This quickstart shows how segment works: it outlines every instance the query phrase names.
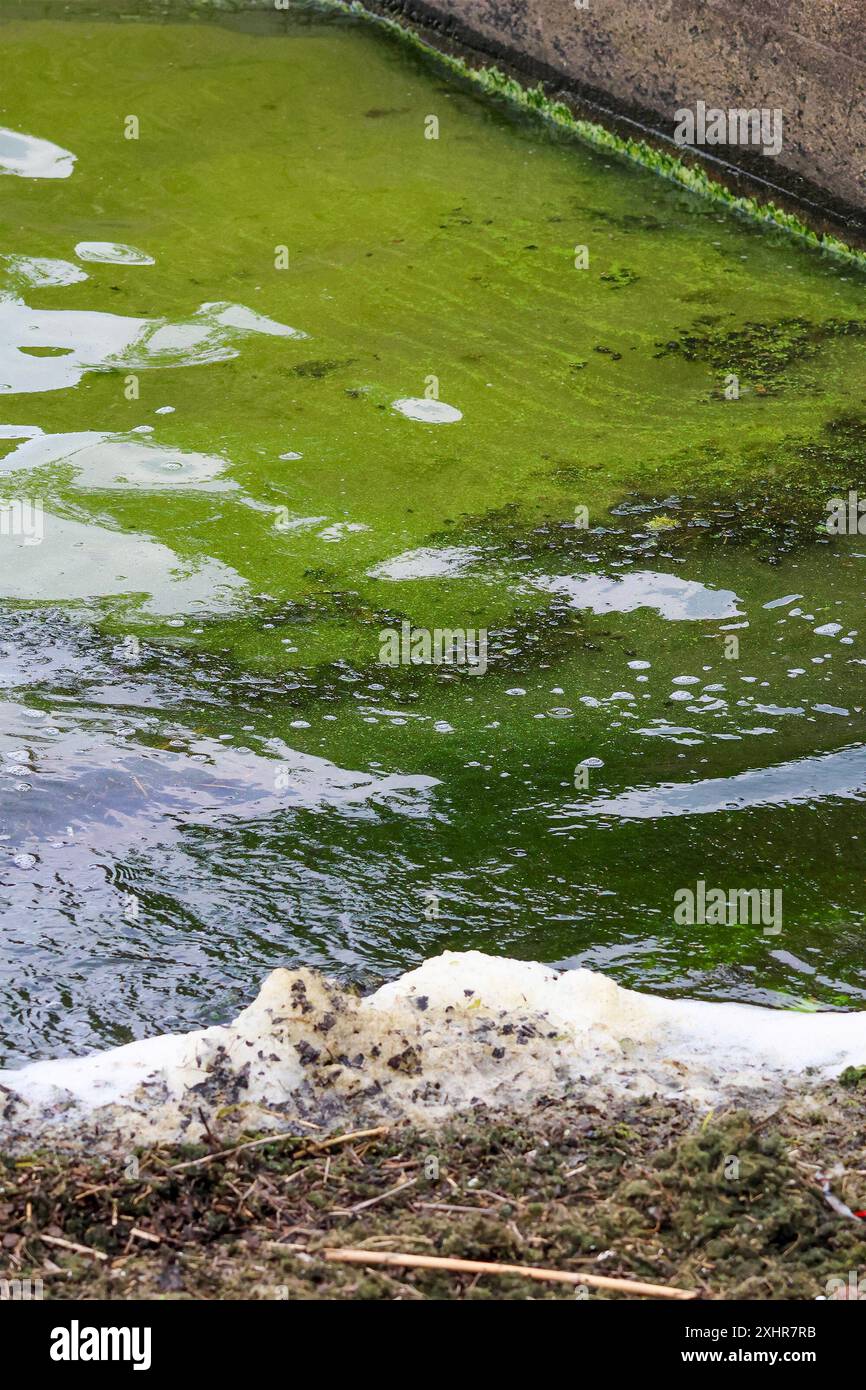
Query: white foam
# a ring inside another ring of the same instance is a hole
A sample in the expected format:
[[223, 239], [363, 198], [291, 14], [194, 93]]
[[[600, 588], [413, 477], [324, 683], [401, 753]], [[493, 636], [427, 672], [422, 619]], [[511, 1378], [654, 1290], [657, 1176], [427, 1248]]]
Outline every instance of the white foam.
[[462, 574], [476, 562], [477, 552], [469, 547], [446, 547], [438, 548], [423, 547], [407, 551], [368, 570], [368, 577], [397, 581], [401, 580], [456, 577]]
[[[202, 305], [188, 322], [168, 323], [163, 320], [127, 317], [101, 311], [33, 309], [12, 292], [0, 293], [0, 393], [40, 392], [75, 387], [87, 371], [179, 367], [224, 361], [238, 356], [237, 338], [251, 332], [290, 338], [306, 338], [304, 333], [254, 313], [243, 306], [224, 303]], [[52, 355], [33, 355], [33, 348], [54, 349]], [[53, 283], [72, 283], [69, 277]]]
[[210, 558], [186, 563], [168, 547], [148, 538], [45, 513], [43, 517], [44, 540], [34, 545], [28, 536], [0, 534], [0, 598], [30, 601], [82, 601], [128, 595], [142, 597], [142, 613], [168, 617], [181, 613], [220, 613], [233, 610], [246, 586], [240, 575], [220, 561]]
[[87, 272], [67, 260], [19, 255], [8, 255], [0, 259], [5, 267], [6, 275], [13, 285], [41, 288], [71, 285], [88, 279]]
[[338, 543], [349, 535], [370, 530], [369, 526], [363, 523], [342, 521], [334, 523], [318, 533], [318, 538], [329, 543]]
[[253, 311], [242, 305], [229, 302], [211, 302], [203, 304], [197, 312], [209, 318], [214, 322], [223, 326], [233, 328], [245, 333], [260, 333], [266, 335], [305, 339], [308, 334]]
[[611, 1092], [676, 1096], [706, 1107], [750, 1093], [769, 1103], [786, 1089], [833, 1077], [846, 1066], [866, 1063], [866, 1012], [805, 1015], [746, 1005], [663, 998], [623, 989], [610, 979], [586, 969], [560, 973], [546, 966], [471, 952], [445, 952], [361, 1000], [307, 970], [275, 970], [266, 980], [257, 999], [232, 1023], [183, 1035], [166, 1035], [84, 1058], [39, 1062], [0, 1074], [7, 1093], [2, 1137], [11, 1144], [62, 1131], [68, 1136], [94, 1134], [152, 1141], [197, 1137], [218, 1112], [222, 1135], [252, 1127], [285, 1129], [294, 1117], [317, 1115], [331, 1123], [398, 1114], [423, 1123], [482, 1102], [492, 1106], [526, 1106], [543, 1095], [609, 1096]]
[[424, 398], [399, 398], [392, 403], [392, 409], [407, 418], [424, 423], [436, 424], [458, 422], [463, 418], [460, 410], [442, 401]]
[[222, 476], [230, 465], [226, 459], [142, 441], [140, 427], [125, 434], [105, 431], [85, 431], [47, 434], [32, 426], [22, 426], [18, 435], [24, 441], [0, 460], [0, 475], [37, 468], [50, 464], [66, 464], [74, 470], [74, 485], [81, 489], [154, 491], [194, 486], [202, 490], [221, 491], [238, 488], [237, 483]]
[[154, 257], [132, 246], [112, 242], [82, 241], [75, 246], [75, 253], [79, 259], [89, 262], [122, 265], [146, 266], [155, 264]]

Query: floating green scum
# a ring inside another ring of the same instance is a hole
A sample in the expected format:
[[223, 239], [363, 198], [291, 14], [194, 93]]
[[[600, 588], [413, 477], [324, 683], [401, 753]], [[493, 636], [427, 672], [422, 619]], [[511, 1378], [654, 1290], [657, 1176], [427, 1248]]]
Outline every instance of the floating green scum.
[[[864, 995], [863, 539], [826, 528], [835, 500], [864, 490], [864, 278], [856, 257], [766, 209], [762, 218], [674, 158], [623, 142], [491, 71], [471, 75], [349, 12], [124, 17], [6, 18], [0, 140], [0, 604], [0, 907], [0, 1034], [4, 1061], [98, 1046], [229, 1016], [273, 964], [307, 962], [366, 985], [445, 947], [594, 966], [641, 989], [812, 1007], [859, 1003]], [[674, 893], [703, 881], [730, 891], [782, 892], [782, 930], [675, 922]]]

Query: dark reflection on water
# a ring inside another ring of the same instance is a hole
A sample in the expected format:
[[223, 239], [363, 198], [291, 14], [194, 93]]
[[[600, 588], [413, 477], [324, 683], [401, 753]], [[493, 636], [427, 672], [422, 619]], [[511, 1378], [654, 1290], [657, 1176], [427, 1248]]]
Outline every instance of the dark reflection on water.
[[[862, 949], [862, 871], [832, 850], [866, 828], [863, 802], [811, 797], [808, 778], [794, 803], [694, 816], [615, 818], [616, 796], [601, 798], [594, 814], [574, 816], [551, 746], [516, 776], [485, 792], [475, 769], [450, 765], [446, 784], [427, 771], [404, 774], [341, 768], [326, 758], [297, 752], [250, 714], [250, 679], [224, 672], [216, 693], [201, 695], [199, 660], [171, 648], [154, 649], [142, 670], [126, 670], [112, 641], [58, 613], [17, 613], [5, 626], [0, 667], [7, 698], [0, 704], [0, 990], [4, 1062], [87, 1049], [227, 1018], [249, 999], [264, 971], [279, 964], [310, 963], [368, 986], [443, 948], [482, 950], [599, 968], [641, 988], [772, 1003], [816, 999], [825, 1007], [856, 1002], [866, 994]], [[787, 930], [776, 940], [744, 927], [713, 931], [671, 925], [671, 893], [701, 877], [717, 883], [762, 883], [784, 871]], [[612, 727], [601, 747], [609, 792], [634, 768], [615, 769], [619, 735]], [[202, 732], [216, 717], [223, 736]]]

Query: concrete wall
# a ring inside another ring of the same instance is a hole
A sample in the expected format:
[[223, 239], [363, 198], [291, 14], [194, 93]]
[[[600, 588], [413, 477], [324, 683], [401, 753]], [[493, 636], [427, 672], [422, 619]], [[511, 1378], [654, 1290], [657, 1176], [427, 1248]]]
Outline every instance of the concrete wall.
[[824, 193], [862, 214], [866, 209], [866, 0], [588, 0], [586, 9], [576, 9], [573, 0], [382, 0], [373, 8], [402, 11], [406, 18], [442, 24], [461, 39], [522, 66], [540, 64], [553, 75], [610, 98], [628, 111], [654, 116], [660, 129], [671, 134], [675, 109], [703, 100], [708, 106], [781, 108], [784, 115], [784, 146], [779, 158], [757, 165], [736, 149], [716, 149], [733, 163], [791, 184], [807, 201]]

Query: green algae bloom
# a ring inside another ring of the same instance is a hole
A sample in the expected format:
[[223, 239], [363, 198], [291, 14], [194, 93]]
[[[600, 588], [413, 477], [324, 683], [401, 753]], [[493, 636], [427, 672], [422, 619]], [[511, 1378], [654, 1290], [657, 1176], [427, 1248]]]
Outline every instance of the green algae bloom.
[[[2, 982], [6, 1058], [78, 1049], [227, 1016], [273, 964], [309, 962], [365, 984], [447, 946], [599, 967], [631, 986], [724, 998], [840, 1005], [863, 998], [863, 539], [826, 534], [827, 501], [864, 485], [864, 279], [859, 258], [771, 210], [745, 206], [682, 162], [612, 136], [492, 70], [471, 73], [352, 15], [208, 15], [164, 20], [5, 18], [0, 326], [3, 660], [0, 799], [7, 968]], [[784, 933], [771, 941], [747, 927], [689, 930], [673, 923], [673, 891], [709, 875], [724, 883], [785, 890]], [[395, 668], [381, 652], [403, 625], [442, 639]], [[448, 658], [485, 634], [485, 669]]]

